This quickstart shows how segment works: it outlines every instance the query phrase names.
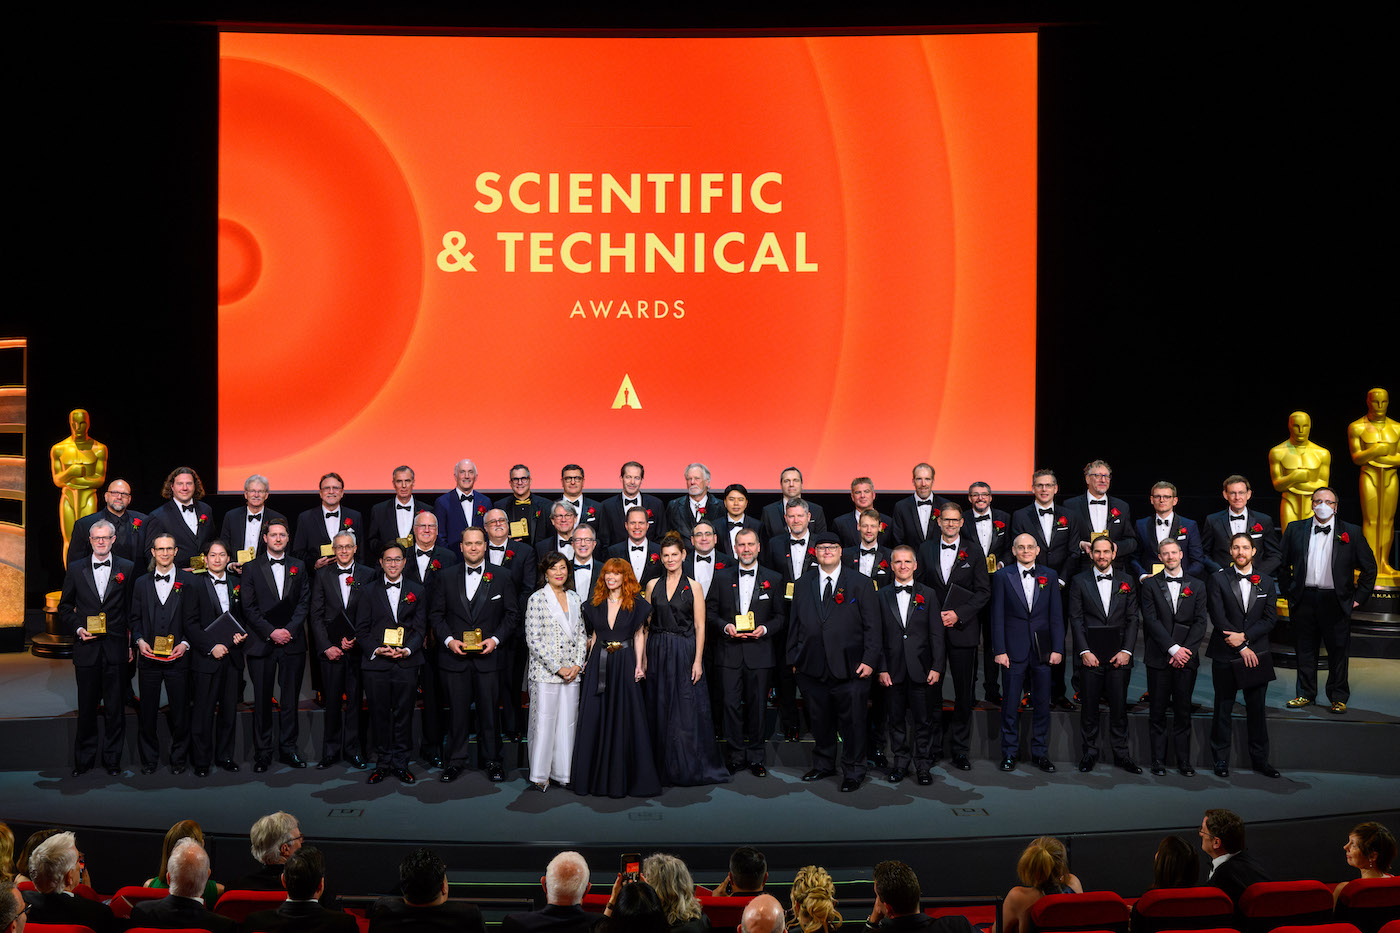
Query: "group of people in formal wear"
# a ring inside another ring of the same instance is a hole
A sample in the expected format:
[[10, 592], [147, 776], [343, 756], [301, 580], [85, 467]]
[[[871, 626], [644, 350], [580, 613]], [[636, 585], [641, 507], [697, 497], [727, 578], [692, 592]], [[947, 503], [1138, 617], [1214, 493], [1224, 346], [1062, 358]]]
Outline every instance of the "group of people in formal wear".
[[[506, 779], [502, 741], [529, 735], [529, 783], [611, 796], [655, 796], [666, 786], [720, 783], [741, 769], [765, 776], [770, 693], [784, 737], [799, 738], [801, 696], [814, 745], [806, 782], [838, 777], [842, 792], [859, 789], [872, 762], [892, 782], [928, 783], [945, 752], [953, 769], [971, 770], [970, 722], [979, 667], [985, 699], [1001, 705], [1001, 770], [1014, 770], [1020, 755], [1019, 712], [1032, 707], [1031, 761], [1047, 772], [1051, 706], [1080, 711], [1081, 771], [1093, 770], [1105, 743], [1118, 767], [1141, 774], [1128, 748], [1127, 685], [1135, 659], [1147, 665], [1152, 773], [1165, 775], [1171, 744], [1178, 771], [1191, 776], [1190, 704], [1204, 642], [1216, 694], [1209, 750], [1216, 774], [1229, 776], [1232, 706], [1243, 691], [1251, 767], [1273, 777], [1264, 710], [1276, 595], [1286, 595], [1299, 642], [1296, 709], [1316, 701], [1317, 642], [1331, 658], [1325, 694], [1333, 713], [1346, 711], [1348, 619], [1373, 586], [1376, 563], [1358, 527], [1339, 520], [1334, 489], [1315, 490], [1312, 515], [1277, 534], [1270, 517], [1249, 507], [1250, 481], [1234, 474], [1222, 483], [1227, 508], [1198, 523], [1177, 513], [1177, 487], [1161, 481], [1150, 489], [1151, 514], [1134, 523], [1102, 459], [1084, 467], [1085, 492], [1061, 500], [1053, 471], [1034, 472], [1032, 504], [1012, 514], [993, 508], [990, 486], [972, 483], [964, 505], [933, 493], [935, 469], [925, 462], [912, 468], [912, 494], [880, 513], [869, 477], [851, 481], [852, 508], [831, 520], [804, 496], [799, 468], [781, 471], [782, 498], [751, 515], [746, 487], [733, 483], [716, 496], [703, 463], [685, 469], [686, 494], [665, 502], [644, 492], [642, 464], [623, 464], [620, 494], [599, 502], [585, 495], [583, 467], [566, 464], [557, 499], [535, 494], [526, 465], [510, 469], [511, 495], [497, 503], [478, 490], [474, 462], [454, 465], [455, 488], [431, 500], [416, 495], [410, 466], [393, 470], [394, 494], [363, 515], [346, 504], [339, 474], [321, 477], [318, 504], [291, 521], [268, 506], [269, 480], [256, 474], [244, 483], [245, 504], [216, 521], [193, 468], [172, 469], [161, 492], [166, 502], [148, 515], [131, 511], [129, 483], [112, 480], [104, 507], [75, 526], [58, 616], [74, 643], [79, 708], [73, 771], [121, 773], [128, 663], [137, 665], [141, 771], [151, 774], [161, 762], [157, 698], [167, 693], [171, 771], [240, 770], [234, 729], [245, 669], [253, 688], [252, 770], [308, 766], [299, 753], [298, 699], [308, 662], [326, 710], [318, 767], [368, 768], [359, 712], [367, 699], [375, 759], [368, 780], [412, 783], [413, 713], [422, 695], [419, 757], [449, 783], [476, 766], [494, 783]], [[945, 683], [951, 683], [952, 713], [944, 716]]]

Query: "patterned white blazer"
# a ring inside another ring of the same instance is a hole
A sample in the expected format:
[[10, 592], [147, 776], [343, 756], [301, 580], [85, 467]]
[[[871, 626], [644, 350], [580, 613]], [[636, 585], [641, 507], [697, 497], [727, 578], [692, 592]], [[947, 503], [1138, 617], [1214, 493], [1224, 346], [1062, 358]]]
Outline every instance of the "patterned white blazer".
[[527, 604], [524, 628], [529, 654], [527, 672], [530, 682], [561, 684], [565, 681], [556, 672], [566, 666], [581, 666], [585, 661], [587, 638], [581, 616], [581, 602], [573, 588], [566, 591], [569, 610], [566, 618], [549, 586], [545, 586], [531, 595]]

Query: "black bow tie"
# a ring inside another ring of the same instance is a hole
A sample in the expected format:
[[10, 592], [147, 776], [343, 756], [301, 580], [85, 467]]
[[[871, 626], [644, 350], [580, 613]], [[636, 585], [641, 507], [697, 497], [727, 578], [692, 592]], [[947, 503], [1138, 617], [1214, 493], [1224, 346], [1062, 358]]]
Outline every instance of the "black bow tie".
[[396, 509], [411, 511], [411, 504], [407, 505], [401, 504], [396, 504]]
[[743, 522], [728, 522], [728, 527], [730, 530], [743, 529]]
[[104, 567], [110, 567], [111, 563], [110, 558], [109, 560], [97, 563], [94, 563], [94, 569]]
[[227, 585], [227, 579], [213, 579], [211, 578], [214, 585]]
[[326, 519], [335, 518], [339, 518], [339, 511], [333, 512], [326, 512], [324, 516]]
[[505, 545], [488, 545], [488, 549], [492, 551], [505, 551]]
[[792, 546], [797, 547], [803, 547], [806, 543], [806, 539], [800, 539], [792, 541]]
[[431, 556], [431, 552], [426, 552], [415, 548], [415, 557]]
[[1170, 520], [1164, 519], [1156, 519], [1156, 524], [1160, 526], [1170, 526], [1171, 523]]
[[1330, 534], [1331, 529], [1331, 525], [1315, 525], [1313, 533], [1316, 534]]
[[251, 514], [247, 515], [247, 521], [250, 523], [256, 522], [260, 522], [262, 518], [261, 512], [256, 514]]
[[702, 556], [696, 555], [695, 558], [696, 562], [700, 561], [711, 562], [712, 560], [712, 556]]
[[643, 545], [633, 545], [629, 547], [631, 551], [645, 551], [647, 546]]
[[182, 505], [181, 507], [182, 511], [187, 512], [194, 512], [195, 508], [192, 503], [191, 505]]
[[591, 563], [588, 565], [579, 565], [575, 563], [571, 564], [573, 571], [577, 572], [591, 569]]
[[740, 576], [753, 576], [756, 574], [756, 570], [742, 570], [742, 568], [739, 572]]
[[1236, 515], [1232, 513], [1229, 517], [1229, 520], [1232, 522], [1238, 521], [1242, 522], [1247, 519], [1247, 513], [1245, 514]]
[[1092, 506], [1107, 506], [1107, 500], [1089, 500], [1089, 504]]
[[1110, 573], [1109, 575], [1096, 575], [1096, 581], [1101, 582], [1105, 581], [1112, 582], [1113, 577]]
[[565, 540], [560, 540], [558, 544], [558, 549], [562, 551], [565, 548], [569, 546], [569, 542]]
[[992, 517], [989, 513], [985, 515], [975, 516], [974, 518], [974, 522], [990, 521]]
[[639, 505], [639, 499], [627, 499], [623, 501], [625, 507], [631, 507]]
[[467, 502], [473, 499], [474, 494], [459, 494], [459, 502]]
[[958, 546], [955, 542], [955, 544], [941, 544], [940, 547], [941, 549], [956, 550]]
[[1166, 581], [1169, 583], [1181, 583], [1183, 577], [1179, 576], [1165, 576]]
[[483, 568], [480, 566], [476, 567], [466, 566], [466, 572], [468, 576], [475, 574], [481, 573]]
[[870, 549], [860, 549], [859, 553], [862, 556], [874, 555], [876, 551], [875, 547]]
[[268, 563], [271, 565], [281, 565], [285, 563], [286, 558], [268, 558]]
[[384, 585], [386, 589], [389, 588], [399, 588], [401, 585], [401, 581], [396, 582], [392, 582], [386, 581]]
[[154, 577], [155, 581], [160, 582], [170, 582], [170, 575], [167, 574], [165, 575], [156, 574]]
[[913, 585], [896, 585], [895, 590], [897, 594], [901, 593], [908, 594], [913, 592]]
[[1249, 575], [1242, 574], [1237, 571], [1235, 573], [1235, 579], [1238, 581], [1247, 581], [1252, 582]]
[[926, 500], [916, 500], [916, 507], [932, 506], [932, 502], [931, 498]]
[[1053, 507], [1046, 510], [1042, 508], [1037, 510], [1039, 515], [1043, 516], [1048, 515], [1053, 515], [1055, 511]]
[[1034, 575], [1034, 570], [1022, 570], [1023, 577], [1030, 577]]
[[354, 571], [354, 567], [353, 566], [349, 568], [337, 568], [337, 572], [340, 574], [349, 574], [353, 575]]

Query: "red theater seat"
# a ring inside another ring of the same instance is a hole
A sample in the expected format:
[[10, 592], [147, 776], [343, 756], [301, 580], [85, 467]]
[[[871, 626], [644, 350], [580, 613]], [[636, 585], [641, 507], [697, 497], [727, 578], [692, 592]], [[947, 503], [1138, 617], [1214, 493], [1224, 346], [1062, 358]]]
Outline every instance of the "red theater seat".
[[1031, 906], [1025, 926], [1027, 933], [1052, 933], [1076, 933], [1103, 930], [1127, 933], [1129, 922], [1129, 908], [1119, 895], [1113, 892], [1102, 891], [1049, 895], [1041, 898]]
[[126, 933], [208, 933], [208, 931], [202, 928], [173, 928], [131, 927], [127, 929]]
[[28, 922], [25, 926], [26, 930], [35, 933], [95, 933], [92, 929], [83, 925], [71, 924], [50, 924], [34, 922]]
[[1334, 923], [1314, 925], [1297, 925], [1283, 926], [1274, 928], [1273, 933], [1361, 933], [1355, 925], [1348, 923]]
[[1159, 933], [1166, 930], [1201, 929], [1215, 928], [1232, 923], [1234, 907], [1228, 896], [1221, 889], [1211, 886], [1200, 887], [1150, 890], [1138, 898], [1133, 908], [1133, 933]]
[[214, 912], [233, 919], [242, 924], [252, 912], [275, 908], [286, 900], [286, 891], [225, 891], [214, 907]]
[[740, 923], [744, 909], [752, 899], [752, 895], [733, 897], [717, 897], [710, 894], [698, 898], [704, 913], [715, 930], [733, 929]]
[[1335, 915], [1337, 920], [1353, 924], [1364, 933], [1377, 933], [1386, 922], [1400, 918], [1400, 878], [1353, 879], [1343, 889], [1337, 901]]
[[129, 919], [131, 908], [137, 904], [144, 901], [162, 899], [170, 894], [169, 889], [159, 888], [151, 888], [140, 886], [123, 886], [113, 895], [109, 903], [114, 915], [122, 919]]
[[1249, 886], [1241, 896], [1239, 907], [1244, 919], [1242, 927], [1243, 933], [1270, 933], [1278, 927], [1286, 925], [1306, 925], [1331, 922], [1333, 916], [1331, 889], [1320, 882], [1314, 881], [1257, 882]]

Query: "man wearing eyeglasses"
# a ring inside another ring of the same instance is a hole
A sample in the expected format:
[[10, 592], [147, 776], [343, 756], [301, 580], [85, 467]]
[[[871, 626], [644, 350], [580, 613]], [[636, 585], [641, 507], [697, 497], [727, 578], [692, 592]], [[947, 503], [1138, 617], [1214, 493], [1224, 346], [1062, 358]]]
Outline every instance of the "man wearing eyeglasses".
[[561, 468], [561, 485], [563, 493], [560, 501], [567, 503], [573, 508], [576, 518], [576, 522], [579, 527], [587, 526], [594, 530], [595, 538], [604, 545], [608, 543], [602, 533], [601, 525], [602, 507], [600, 503], [584, 495], [585, 472], [580, 465], [570, 463]]
[[365, 533], [365, 524], [360, 513], [344, 505], [344, 481], [338, 472], [328, 472], [321, 477], [318, 486], [320, 505], [301, 513], [297, 519], [291, 552], [313, 572], [319, 572], [337, 560], [334, 554], [323, 554], [331, 545], [336, 534], [349, 530], [358, 537]]
[[6, 890], [0, 894], [0, 933], [23, 933], [26, 921], [26, 915], [30, 909], [13, 883], [9, 883]]
[[236, 559], [241, 550], [252, 550], [255, 557], [265, 550], [262, 537], [267, 522], [275, 518], [286, 518], [266, 505], [270, 490], [270, 484], [267, 478], [259, 474], [252, 474], [245, 480], [244, 489], [245, 506], [234, 509], [225, 514], [220, 531], [220, 539], [224, 544], [231, 561], [227, 569], [236, 574], [241, 574], [241, 563]]
[[509, 536], [515, 541], [535, 542], [550, 533], [550, 500], [531, 491], [531, 472], [526, 465], [518, 463], [509, 470], [509, 484], [512, 495], [499, 501], [497, 505], [507, 513]]
[[[523, 621], [527, 601], [536, 588], [537, 561], [533, 547], [525, 541], [514, 541], [508, 535], [508, 515], [499, 507], [487, 513], [485, 527], [487, 538], [487, 561], [509, 576], [519, 600], [518, 617]], [[503, 657], [501, 729], [504, 737], [516, 742], [526, 730], [528, 714], [520, 705], [525, 692], [525, 669], [528, 653], [523, 641], [523, 623], [503, 648], [506, 653]]]
[[91, 555], [92, 551], [89, 539], [92, 526], [99, 521], [107, 521], [114, 526], [116, 537], [111, 551], [117, 556], [134, 562], [142, 552], [142, 544], [147, 516], [129, 508], [132, 496], [130, 484], [126, 480], [118, 478], [111, 481], [104, 492], [105, 506], [101, 509], [78, 520], [75, 525], [66, 560], [68, 566]]

